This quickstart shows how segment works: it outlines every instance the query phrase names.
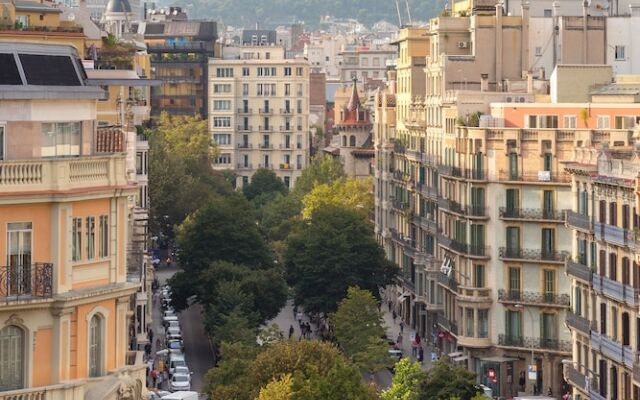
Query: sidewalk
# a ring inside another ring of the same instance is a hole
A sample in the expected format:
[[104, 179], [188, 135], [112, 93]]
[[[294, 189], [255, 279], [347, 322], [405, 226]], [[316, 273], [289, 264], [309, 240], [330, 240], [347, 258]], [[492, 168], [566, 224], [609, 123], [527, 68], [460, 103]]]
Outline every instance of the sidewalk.
[[[392, 314], [388, 309], [387, 303], [383, 301], [381, 310], [383, 314], [384, 323], [386, 328], [387, 337], [396, 341], [400, 332], [400, 317], [397, 317], [395, 323]], [[412, 356], [411, 334], [416, 332], [405, 324], [402, 336], [402, 342], [400, 347], [405, 357], [410, 357], [412, 361], [417, 361], [416, 357]], [[432, 347], [426, 343], [426, 338], [421, 338], [421, 345], [424, 351], [424, 358], [421, 369], [426, 370], [430, 369], [433, 365], [431, 358]]]
[[[273, 324], [277, 324], [286, 340], [289, 335], [289, 330], [292, 325], [294, 329], [294, 332], [291, 338], [297, 341], [301, 336], [300, 326], [293, 311], [293, 300], [289, 299], [284, 307], [281, 309], [279, 314], [273, 319], [268, 322], [264, 325], [269, 326]], [[317, 334], [318, 325], [311, 323], [312, 332], [311, 339], [318, 339]], [[303, 313], [302, 322], [310, 322], [309, 317]]]

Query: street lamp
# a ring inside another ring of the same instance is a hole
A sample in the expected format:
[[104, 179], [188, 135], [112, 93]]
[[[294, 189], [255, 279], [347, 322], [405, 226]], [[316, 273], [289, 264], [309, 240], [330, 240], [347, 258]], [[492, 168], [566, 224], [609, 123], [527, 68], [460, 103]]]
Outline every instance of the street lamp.
[[[531, 322], [531, 327], [533, 331], [534, 322], [534, 317], [532, 312], [530, 308], [525, 308], [524, 305], [519, 303], [520, 304], [515, 304], [515, 306], [514, 307], [522, 309], [526, 311], [530, 318]], [[533, 365], [534, 361], [534, 344], [532, 340], [531, 345], [531, 365]], [[538, 373], [537, 368], [536, 370], [536, 379], [538, 375]], [[535, 394], [535, 390], [533, 392], [534, 396]]]

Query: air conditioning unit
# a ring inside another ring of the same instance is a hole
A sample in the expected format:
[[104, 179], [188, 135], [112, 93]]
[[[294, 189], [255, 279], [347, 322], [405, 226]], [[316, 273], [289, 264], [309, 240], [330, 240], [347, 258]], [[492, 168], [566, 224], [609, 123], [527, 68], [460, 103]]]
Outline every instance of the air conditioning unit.
[[458, 48], [465, 49], [469, 47], [469, 42], [465, 41], [459, 41], [457, 44]]

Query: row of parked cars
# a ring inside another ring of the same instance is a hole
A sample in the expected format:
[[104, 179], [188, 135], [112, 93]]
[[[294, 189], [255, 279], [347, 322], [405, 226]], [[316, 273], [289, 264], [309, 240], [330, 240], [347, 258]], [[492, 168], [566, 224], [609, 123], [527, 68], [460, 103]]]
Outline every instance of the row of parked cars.
[[[187, 365], [185, 357], [185, 348], [179, 321], [175, 311], [171, 305], [171, 289], [167, 284], [161, 288], [161, 298], [163, 314], [163, 324], [165, 332], [165, 342], [166, 352], [162, 352], [165, 358], [164, 362], [169, 378], [168, 388], [170, 392], [186, 393], [184, 399], [190, 399], [189, 393], [194, 393], [197, 400], [197, 392], [191, 392], [191, 377], [192, 373]], [[174, 397], [169, 397], [165, 396], [161, 399], [174, 399]], [[181, 399], [184, 397], [177, 397]]]

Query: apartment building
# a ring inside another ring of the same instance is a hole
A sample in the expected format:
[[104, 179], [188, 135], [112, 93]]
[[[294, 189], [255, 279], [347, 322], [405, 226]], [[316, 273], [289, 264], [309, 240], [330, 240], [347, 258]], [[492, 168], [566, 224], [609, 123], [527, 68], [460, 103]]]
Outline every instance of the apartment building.
[[0, 210], [0, 226], [6, 230], [6, 239], [0, 243], [0, 256], [7, 264], [1, 268], [0, 307], [0, 390], [6, 398], [72, 398], [111, 399], [115, 390], [121, 393], [136, 393], [144, 390], [146, 365], [142, 360], [142, 353], [129, 351], [130, 299], [138, 289], [140, 283], [127, 281], [127, 245], [130, 235], [128, 218], [132, 205], [128, 200], [138, 192], [127, 176], [126, 155], [119, 149], [102, 146], [100, 138], [118, 133], [97, 128], [96, 107], [105, 94], [100, 88], [88, 85], [77, 54], [71, 46], [1, 43], [0, 50], [3, 72], [0, 82]]
[[[215, 47], [217, 36], [217, 24], [212, 21], [173, 20], [170, 15], [163, 20], [148, 21], [144, 25], [144, 39], [147, 46], [147, 50], [151, 57], [152, 78], [164, 81], [161, 86], [153, 89], [151, 95], [152, 118], [157, 118], [162, 111], [166, 112], [170, 115], [192, 115], [197, 114], [204, 118], [208, 117], [208, 92], [207, 88], [208, 66], [208, 58], [220, 56]], [[181, 16], [181, 10], [176, 8], [176, 14]]]
[[309, 147], [309, 62], [301, 57], [290, 59], [285, 57], [285, 48], [277, 46], [241, 46], [239, 59], [209, 59], [209, 127], [220, 152], [213, 168], [234, 170], [237, 175], [236, 185], [240, 187], [248, 183], [256, 169], [265, 168], [274, 171], [288, 187], [293, 187], [308, 161]]
[[344, 47], [340, 55], [342, 59], [339, 65], [340, 73], [340, 81], [344, 84], [350, 83], [352, 79], [357, 78], [360, 82], [365, 82], [370, 79], [379, 80], [384, 80], [388, 61], [392, 61], [396, 58], [396, 53], [395, 49], [380, 45], [378, 46], [361, 46], [349, 45]]

